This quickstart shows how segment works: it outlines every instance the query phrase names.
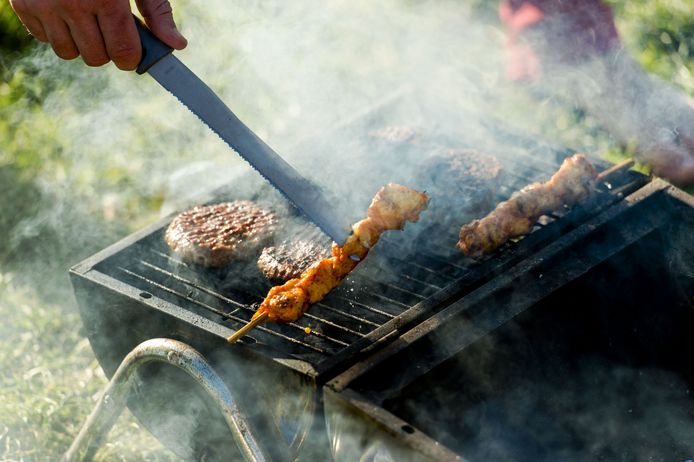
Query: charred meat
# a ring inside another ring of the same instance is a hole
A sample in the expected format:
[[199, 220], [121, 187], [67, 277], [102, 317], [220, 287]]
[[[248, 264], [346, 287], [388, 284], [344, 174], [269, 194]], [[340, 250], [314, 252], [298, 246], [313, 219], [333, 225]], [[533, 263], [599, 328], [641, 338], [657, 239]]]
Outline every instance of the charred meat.
[[238, 200], [236, 201], [196, 207], [179, 214], [172, 221], [166, 231], [165, 238], [171, 249], [185, 261], [208, 267], [221, 267], [235, 260], [248, 257], [255, 252], [271, 237], [276, 225], [277, 219], [274, 213], [259, 206], [251, 201]]
[[475, 220], [460, 229], [458, 249], [468, 256], [479, 256], [491, 253], [510, 239], [528, 234], [540, 216], [558, 210], [565, 205], [572, 205], [586, 198], [595, 189], [596, 179], [596, 170], [590, 161], [582, 154], [577, 154], [564, 160], [559, 170], [546, 183], [534, 183], [513, 194], [510, 199], [501, 203], [487, 216], [479, 220]]
[[373, 199], [367, 211], [367, 218], [356, 223], [352, 228], [352, 233], [348, 238], [343, 247], [333, 244], [332, 249], [332, 257], [322, 260], [308, 268], [297, 278], [289, 280], [285, 284], [271, 288], [268, 294], [252, 319], [267, 315], [268, 321], [283, 322], [292, 322], [299, 318], [311, 305], [321, 300], [346, 277], [367, 254], [370, 248], [378, 241], [381, 234], [387, 230], [403, 230], [406, 221], [415, 222], [419, 219], [419, 214], [426, 208], [428, 201], [427, 195], [401, 185], [390, 183], [382, 188]]
[[416, 133], [414, 129], [406, 126], [387, 126], [379, 129], [373, 130], [368, 133], [371, 138], [380, 142], [393, 143], [404, 143], [412, 141], [415, 137]]
[[436, 151], [425, 159], [421, 173], [432, 198], [432, 204], [435, 208], [432, 212], [435, 217], [440, 214], [458, 218], [462, 215], [477, 214], [488, 210], [492, 205], [494, 187], [497, 183], [502, 170], [502, 165], [496, 157], [484, 152], [472, 149], [445, 149]]
[[280, 282], [286, 282], [287, 280], [299, 277], [303, 272], [313, 265], [322, 260], [330, 257], [330, 250], [324, 246], [309, 240], [300, 240], [295, 242], [285, 241], [278, 245], [264, 248], [257, 262], [258, 267], [264, 275], [273, 281]]
[[434, 152], [431, 158], [432, 164], [438, 167], [440, 165], [447, 168], [442, 171], [437, 171], [437, 175], [449, 174], [455, 180], [466, 178], [473, 182], [484, 182], [495, 180], [502, 169], [502, 165], [496, 157], [488, 153], [474, 149], [445, 149]]
[[427, 211], [427, 225], [421, 236], [425, 240], [427, 235], [434, 233], [442, 235], [442, 240], [454, 243], [458, 240], [457, 232], [461, 222], [469, 221], [492, 210], [494, 205], [494, 193], [503, 173], [502, 165], [495, 155], [473, 149], [438, 149], [421, 160], [417, 172], [417, 178], [412, 182], [416, 187], [426, 190], [431, 199], [431, 203]]

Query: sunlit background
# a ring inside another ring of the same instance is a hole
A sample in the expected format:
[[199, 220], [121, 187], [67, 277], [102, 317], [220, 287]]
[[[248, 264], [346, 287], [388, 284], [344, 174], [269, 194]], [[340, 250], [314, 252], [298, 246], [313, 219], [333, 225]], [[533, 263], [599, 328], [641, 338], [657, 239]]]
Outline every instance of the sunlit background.
[[[169, 212], [193, 203], [201, 189], [223, 184], [242, 163], [235, 154], [147, 76], [121, 72], [110, 65], [97, 69], [57, 59], [47, 47], [30, 38], [16, 19], [7, 2], [0, 3], [0, 323], [0, 460], [55, 460], [66, 450], [106, 382], [83, 334], [67, 276], [68, 267]], [[435, 88], [461, 110], [475, 110], [520, 132], [615, 161], [632, 154], [613, 140], [597, 121], [567, 99], [507, 82], [503, 76], [502, 35], [496, 13], [497, 1], [314, 1], [246, 0], [193, 2], [182, 0], [174, 2], [175, 17], [190, 46], [177, 55], [224, 98], [238, 115], [280, 152], [291, 152], [293, 146], [353, 117], [405, 85], [417, 92]], [[694, 4], [687, 0], [613, 2], [620, 34], [629, 52], [647, 69], [694, 98]], [[96, 460], [176, 460], [175, 456], [153, 439], [128, 413], [119, 420]]]

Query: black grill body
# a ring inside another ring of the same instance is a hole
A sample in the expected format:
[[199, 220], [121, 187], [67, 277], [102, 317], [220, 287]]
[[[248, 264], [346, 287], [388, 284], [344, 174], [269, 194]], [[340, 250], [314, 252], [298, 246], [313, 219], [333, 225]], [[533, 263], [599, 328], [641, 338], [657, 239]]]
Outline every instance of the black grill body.
[[[107, 375], [111, 376], [124, 356], [140, 342], [157, 337], [170, 337], [189, 344], [203, 353], [240, 396], [252, 421], [276, 442], [277, 459], [292, 458], [303, 451], [322, 461], [329, 457], [322, 408], [322, 386], [442, 310], [481, 288], [581, 226], [648, 182], [650, 178], [631, 171], [618, 173], [599, 185], [597, 193], [582, 204], [540, 219], [532, 233], [518, 242], [511, 242], [489, 257], [474, 259], [463, 257], [455, 248], [459, 226], [489, 210], [476, 210], [477, 215], [458, 217], [456, 225], [427, 221], [426, 210], [418, 224], [409, 224], [404, 231], [387, 233], [359, 266], [343, 283], [294, 324], [263, 324], [231, 347], [224, 339], [248, 321], [272, 284], [261, 276], [253, 261], [243, 261], [218, 271], [187, 265], [171, 254], [163, 239], [170, 216], [128, 237], [75, 266], [70, 273], [85, 330], [97, 358]], [[453, 118], [418, 139], [418, 144], [385, 146], [371, 142], [333, 143], [337, 135], [327, 132], [323, 143], [314, 141], [295, 150], [308, 157], [340, 148], [348, 152], [333, 157], [351, 159], [369, 173], [355, 190], [362, 193], [357, 210], [365, 210], [371, 197], [383, 183], [394, 181], [422, 189], [428, 188], [416, 169], [395, 174], [383, 165], [415, 164], [421, 153], [442, 148], [479, 147], [495, 155], [505, 168], [489, 202], [489, 208], [531, 182], [547, 180], [570, 153], [493, 128], [457, 132], [467, 121]], [[234, 449], [217, 412], [192, 381], [173, 370], [152, 366], [143, 372], [140, 388], [128, 407], [158, 438], [184, 457], [209, 460], [228, 460]], [[291, 223], [301, 222], [271, 187], [253, 172], [235, 178], [232, 184], [198, 201], [202, 204], [242, 198], [275, 205]], [[355, 139], [375, 127], [399, 122], [369, 111], [357, 121], [338, 128], [339, 139]], [[387, 109], [390, 114], [412, 114], [417, 111], [409, 106]], [[340, 172], [340, 167], [327, 165], [331, 160], [323, 158], [325, 171]], [[469, 117], [477, 125], [481, 117], [474, 115]], [[467, 140], [468, 146], [459, 146], [457, 140]], [[595, 160], [599, 171], [607, 166]]]
[[[507, 246], [491, 257], [477, 260], [463, 258], [454, 248], [431, 237], [430, 230], [416, 238], [421, 244], [407, 245], [408, 231], [385, 236], [369, 256], [345, 282], [298, 321], [289, 325], [270, 324], [260, 327], [232, 347], [224, 339], [247, 321], [272, 284], [253, 274], [254, 264], [246, 264], [223, 272], [205, 270], [182, 263], [169, 252], [162, 236], [171, 216], [131, 236], [74, 267], [70, 273], [87, 335], [104, 372], [110, 376], [124, 356], [136, 345], [149, 338], [166, 337], [185, 341], [209, 357], [228, 383], [244, 395], [248, 414], [257, 417], [259, 429], [265, 426], [278, 443], [278, 453], [295, 453], [300, 447], [313, 452], [328, 448], [322, 417], [320, 386], [423, 320], [480, 287], [622, 198], [623, 194], [641, 186], [648, 179], [632, 172], [618, 175], [587, 203], [561, 214], [544, 218], [529, 237]], [[168, 445], [186, 457], [222, 458], [233, 451], [220, 417], [191, 381], [174, 371], [153, 366], [145, 371], [139, 392], [129, 406], [148, 428]], [[241, 197], [220, 190], [211, 201], [245, 198], [260, 200], [273, 193], [260, 183], [253, 194]], [[522, 177], [506, 189], [536, 179]], [[563, 156], [558, 153], [550, 168], [556, 168]], [[309, 336], [303, 330], [307, 325], [313, 330]], [[509, 191], [499, 191], [500, 198]]]
[[[335, 460], [348, 460], [376, 451], [383, 457], [407, 457], [413, 460], [672, 460], [691, 458], [694, 444], [689, 436], [694, 425], [692, 349], [689, 339], [694, 320], [694, 199], [659, 179], [592, 218], [502, 274], [465, 295], [327, 384], [324, 399], [332, 439], [345, 439]], [[367, 445], [347, 436], [370, 434]]]

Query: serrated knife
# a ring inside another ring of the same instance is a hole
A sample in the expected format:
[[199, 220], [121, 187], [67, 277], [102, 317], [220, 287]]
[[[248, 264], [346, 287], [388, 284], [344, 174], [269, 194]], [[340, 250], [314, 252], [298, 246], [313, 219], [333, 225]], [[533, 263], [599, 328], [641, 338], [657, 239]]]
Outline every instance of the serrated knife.
[[142, 44], [142, 58], [136, 70], [138, 74], [148, 73], [192, 112], [253, 167], [277, 189], [301, 212], [339, 245], [343, 245], [351, 229], [348, 214], [339, 214], [335, 203], [328, 200], [326, 192], [304, 177], [274, 151], [238, 118], [206, 84], [173, 55], [173, 49], [154, 36], [136, 17], [135, 19]]

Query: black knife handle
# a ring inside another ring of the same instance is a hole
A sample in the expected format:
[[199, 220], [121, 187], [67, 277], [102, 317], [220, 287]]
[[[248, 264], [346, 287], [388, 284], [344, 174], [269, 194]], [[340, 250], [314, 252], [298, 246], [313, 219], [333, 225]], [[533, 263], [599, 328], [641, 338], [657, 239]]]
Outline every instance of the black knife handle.
[[172, 53], [173, 49], [160, 40], [144, 25], [140, 19], [133, 15], [135, 21], [142, 45], [142, 58], [136, 70], [137, 74], [142, 74], [146, 72], [154, 65], [163, 58], [169, 54]]

